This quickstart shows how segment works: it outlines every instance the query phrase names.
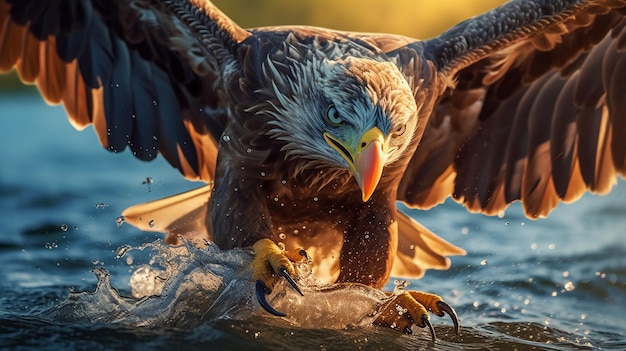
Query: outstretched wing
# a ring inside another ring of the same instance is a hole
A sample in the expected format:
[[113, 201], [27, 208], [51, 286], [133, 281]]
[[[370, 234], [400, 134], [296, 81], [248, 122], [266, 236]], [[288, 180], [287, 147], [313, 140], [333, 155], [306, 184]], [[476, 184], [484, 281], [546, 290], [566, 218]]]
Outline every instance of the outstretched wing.
[[402, 57], [415, 57], [409, 52], [420, 50], [433, 61], [444, 79], [455, 82], [456, 87], [449, 87], [440, 98], [417, 149], [404, 175], [398, 191], [398, 199], [416, 207], [429, 208], [451, 196], [472, 210], [495, 215], [514, 201], [521, 200], [526, 214], [532, 218], [545, 216], [561, 201], [575, 201], [586, 191], [605, 193], [616, 183], [617, 175], [626, 173], [626, 40], [625, 1], [563, 1], [533, 0], [508, 3], [488, 13], [461, 23], [439, 37], [423, 43], [409, 44], [390, 54]]
[[217, 151], [217, 139], [221, 135], [225, 118], [225, 107], [220, 82], [223, 67], [235, 59], [231, 57], [237, 43], [250, 34], [238, 27], [208, 2], [192, 1], [155, 2], [146, 0], [93, 1], [61, 0], [57, 1], [1, 0], [0, 5], [0, 73], [16, 69], [23, 82], [37, 85], [47, 102], [52, 104], [63, 103], [72, 124], [79, 130], [92, 124], [103, 146], [114, 152], [120, 152], [128, 146], [139, 160], [152, 160], [159, 152], [188, 178], [210, 181], [213, 176]]

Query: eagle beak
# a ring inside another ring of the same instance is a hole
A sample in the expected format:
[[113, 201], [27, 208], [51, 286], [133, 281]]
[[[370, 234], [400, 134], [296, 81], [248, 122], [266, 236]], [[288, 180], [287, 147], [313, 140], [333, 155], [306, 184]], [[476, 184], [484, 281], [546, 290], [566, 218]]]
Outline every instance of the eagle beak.
[[374, 127], [363, 134], [356, 148], [349, 147], [328, 133], [323, 134], [325, 139], [347, 162], [351, 171], [361, 190], [363, 203], [368, 201], [376, 188], [381, 178], [385, 160], [385, 154], [383, 148], [384, 144], [384, 136], [380, 128]]

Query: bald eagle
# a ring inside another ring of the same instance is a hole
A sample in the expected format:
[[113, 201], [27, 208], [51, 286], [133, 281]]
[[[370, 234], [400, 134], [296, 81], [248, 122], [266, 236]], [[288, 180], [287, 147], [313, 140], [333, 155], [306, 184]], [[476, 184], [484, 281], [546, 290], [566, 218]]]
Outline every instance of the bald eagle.
[[[0, 0], [0, 73], [16, 69], [23, 83], [35, 83], [48, 103], [64, 105], [72, 125], [80, 130], [92, 124], [103, 147], [118, 153], [127, 148], [140, 160], [152, 160], [160, 154], [187, 178], [209, 184], [194, 191], [126, 209], [124, 217], [141, 228], [166, 232], [168, 242], [213, 240], [220, 248], [253, 247], [255, 254], [252, 271], [260, 304], [269, 312], [281, 315], [264, 299], [281, 276], [299, 291], [293, 262], [307, 256], [313, 261], [316, 277], [325, 282], [352, 282], [380, 288], [393, 276], [417, 278], [428, 268], [446, 269], [450, 263], [446, 256], [464, 254], [463, 250], [441, 239], [396, 208], [397, 201], [425, 210], [451, 197], [475, 213], [496, 214], [517, 200], [531, 219], [546, 216], [558, 203], [576, 201], [586, 190], [606, 194], [626, 170], [626, 29], [626, 0], [516, 0], [459, 24], [437, 37], [422, 41], [397, 35], [345, 32], [313, 27], [289, 26], [242, 29], [207, 0], [60, 0], [56, 1]], [[407, 290], [382, 307], [375, 323], [410, 332], [412, 324], [433, 330], [428, 313], [449, 314], [458, 330], [458, 319], [452, 307], [433, 294]], [[398, 315], [397, 304], [409, 310]]]

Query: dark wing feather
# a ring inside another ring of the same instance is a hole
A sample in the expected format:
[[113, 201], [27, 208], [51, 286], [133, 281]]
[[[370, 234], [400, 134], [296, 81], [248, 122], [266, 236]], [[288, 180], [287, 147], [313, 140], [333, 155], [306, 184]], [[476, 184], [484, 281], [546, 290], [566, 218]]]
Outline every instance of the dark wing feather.
[[[436, 39], [420, 44], [448, 81], [454, 80], [455, 87], [449, 87], [441, 96], [399, 187], [397, 198], [415, 207], [429, 208], [451, 196], [473, 211], [495, 214], [503, 210], [513, 201], [521, 200], [527, 215], [533, 218], [547, 215], [561, 201], [569, 202], [578, 199], [586, 190], [604, 194], [614, 185], [618, 174], [624, 175], [626, 171], [626, 110], [624, 93], [626, 72], [624, 1], [537, 1], [513, 1], [491, 12], [460, 24]], [[414, 49], [419, 44], [410, 44], [397, 52]]]
[[73, 125], [80, 130], [92, 124], [103, 146], [111, 151], [120, 152], [128, 146], [135, 156], [143, 160], [152, 160], [159, 152], [188, 178], [211, 181], [214, 173], [218, 139], [224, 129], [225, 111], [221, 82], [223, 67], [234, 61], [233, 54], [237, 44], [250, 34], [238, 27], [208, 2], [171, 1], [164, 4], [143, 0], [121, 1], [66, 1], [2, 0], [0, 4], [0, 72], [16, 69], [24, 82], [37, 85], [45, 99], [52, 104], [63, 103]]

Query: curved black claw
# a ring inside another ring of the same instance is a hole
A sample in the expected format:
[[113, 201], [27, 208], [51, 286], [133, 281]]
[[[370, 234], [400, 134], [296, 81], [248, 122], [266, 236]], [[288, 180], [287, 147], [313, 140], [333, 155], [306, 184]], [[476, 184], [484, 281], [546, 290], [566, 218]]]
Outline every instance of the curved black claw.
[[442, 311], [448, 314], [449, 315], [453, 322], [456, 334], [459, 335], [460, 333], [460, 327], [458, 319], [458, 317], [455, 311], [451, 306], [446, 303], [442, 301], [438, 301], [436, 304], [439, 308]]
[[277, 273], [281, 276], [302, 296], [304, 296], [302, 292], [296, 283], [293, 279], [289, 274], [284, 266], [280, 266], [278, 269]]
[[436, 334], [434, 329], [429, 319], [428, 315], [424, 314], [423, 316], [422, 314], [422, 320], [424, 324], [428, 327], [431, 335], [432, 341], [435, 341], [436, 339]]
[[268, 312], [276, 316], [283, 317], [287, 315], [274, 309], [267, 301], [265, 295], [269, 294], [270, 292], [268, 288], [265, 283], [261, 280], [257, 280], [255, 284], [256, 296], [258, 301], [263, 308]]

